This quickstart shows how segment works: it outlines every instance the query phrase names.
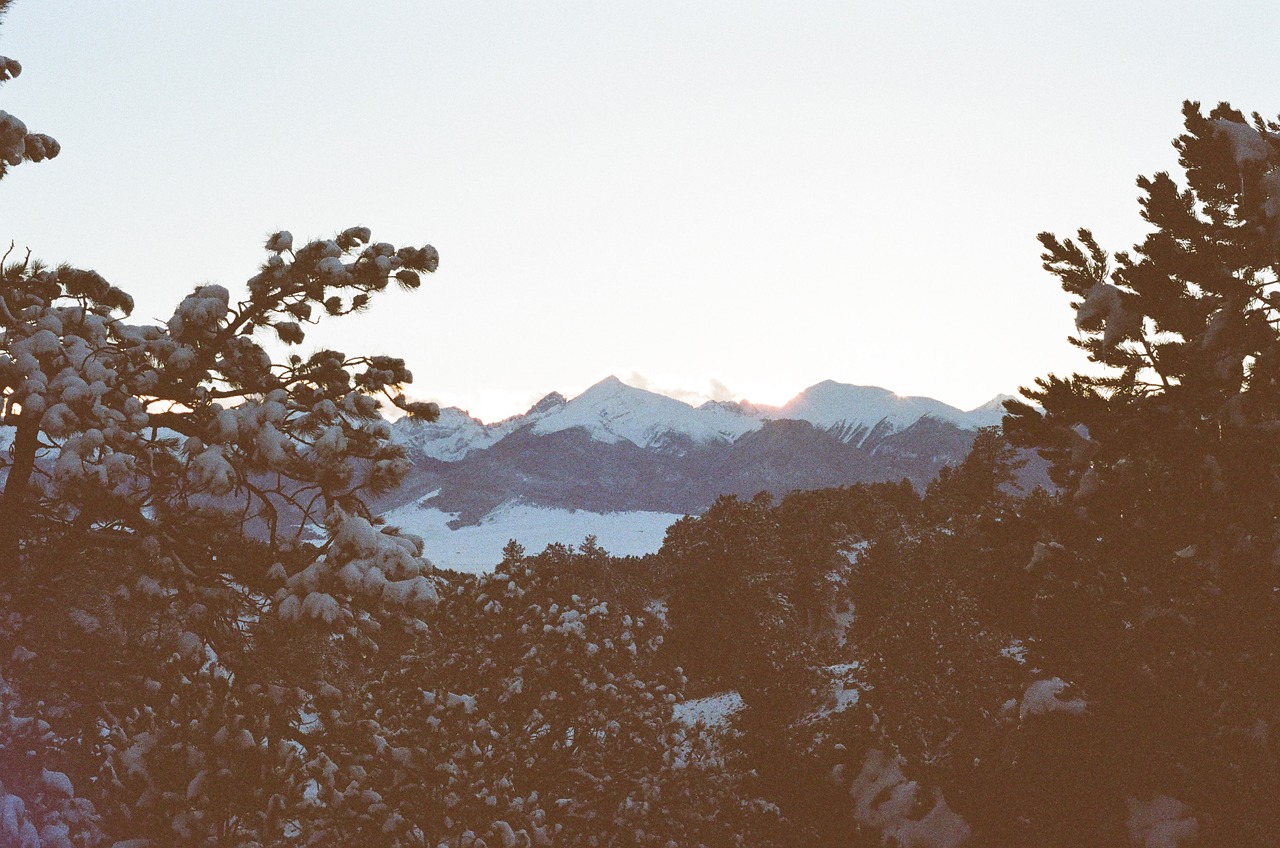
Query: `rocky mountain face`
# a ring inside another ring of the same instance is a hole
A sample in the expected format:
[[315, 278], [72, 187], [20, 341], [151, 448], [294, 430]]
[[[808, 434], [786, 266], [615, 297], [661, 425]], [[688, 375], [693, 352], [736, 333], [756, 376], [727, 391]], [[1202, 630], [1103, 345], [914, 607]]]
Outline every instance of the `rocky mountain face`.
[[974, 410], [963, 411], [929, 398], [900, 397], [884, 389], [825, 382], [814, 385], [780, 408], [740, 403], [709, 402], [698, 407], [630, 386], [610, 376], [572, 400], [551, 393], [522, 415], [488, 425], [456, 409], [443, 410], [439, 421], [429, 424], [402, 420], [393, 427], [394, 438], [407, 447], [414, 467], [403, 489], [376, 506], [382, 512], [416, 501], [457, 515], [457, 525], [475, 524], [501, 504], [516, 500], [540, 506], [607, 512], [642, 510], [669, 513], [700, 513], [722, 493], [749, 497], [764, 489], [780, 496], [792, 490], [906, 479], [923, 488], [943, 467], [963, 460], [979, 427], [998, 423], [1002, 412], [997, 399]]

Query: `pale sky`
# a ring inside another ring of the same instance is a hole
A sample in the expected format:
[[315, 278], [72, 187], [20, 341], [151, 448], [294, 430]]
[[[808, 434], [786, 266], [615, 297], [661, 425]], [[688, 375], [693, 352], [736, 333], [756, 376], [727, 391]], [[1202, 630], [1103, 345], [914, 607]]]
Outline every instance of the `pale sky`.
[[350, 352], [402, 355], [417, 377], [410, 394], [494, 419], [518, 412], [551, 389], [571, 395], [609, 374], [685, 398], [711, 395], [777, 404], [821, 379], [884, 387], [969, 408], [1045, 373], [1078, 369], [1066, 298], [1039, 265], [1036, 232], [1091, 226], [1108, 248], [1125, 249], [1142, 234], [1134, 177], [1177, 166], [1172, 147], [1184, 98], [1276, 115], [1280, 98], [1269, 62], [1280, 28], [1280, 5], [1272, 2], [639, 2], [222, 2], [17, 0], [0, 29], [0, 52], [23, 62], [24, 74], [0, 89], [0, 107], [62, 142], [58, 160], [15, 168], [0, 185], [0, 236], [48, 260], [93, 268], [138, 298], [137, 318], [165, 319], [192, 285], [217, 281], [237, 293], [263, 257], [263, 238], [281, 228], [302, 240], [365, 224], [379, 240], [437, 246], [441, 270], [418, 292], [376, 298], [369, 313], [308, 338]]

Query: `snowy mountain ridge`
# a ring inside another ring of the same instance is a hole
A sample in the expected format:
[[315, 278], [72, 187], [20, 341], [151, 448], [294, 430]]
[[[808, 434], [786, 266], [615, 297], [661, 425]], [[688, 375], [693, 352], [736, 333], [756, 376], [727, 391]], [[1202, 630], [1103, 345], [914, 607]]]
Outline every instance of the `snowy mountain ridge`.
[[932, 398], [898, 395], [884, 388], [845, 384], [827, 380], [806, 389], [782, 407], [754, 407], [761, 417], [772, 419], [805, 420], [822, 430], [835, 431], [843, 441], [862, 444], [870, 434], [878, 429], [894, 432], [902, 430], [927, 416], [944, 420], [964, 429], [974, 429], [999, 423], [1004, 412], [999, 403], [1007, 396], [999, 396], [971, 411], [964, 411]]
[[440, 420], [429, 424], [401, 419], [393, 429], [393, 438], [415, 453], [447, 462], [458, 461], [474, 451], [486, 449], [526, 426], [536, 436], [578, 429], [587, 432], [594, 441], [611, 444], [627, 441], [641, 448], [679, 452], [687, 445], [727, 444], [761, 428], [766, 420], [805, 420], [820, 430], [829, 431], [846, 443], [862, 445], [873, 432], [882, 435], [903, 430], [928, 415], [968, 430], [999, 423], [1003, 411], [1000, 404], [1008, 395], [1001, 395], [968, 412], [930, 398], [900, 396], [884, 388], [844, 384], [828, 380], [809, 387], [783, 406], [775, 407], [746, 402], [708, 402], [696, 407], [682, 401], [629, 385], [611, 375], [568, 401], [558, 393], [549, 394], [524, 413], [493, 424], [485, 424], [456, 407], [442, 410]]
[[609, 443], [626, 440], [642, 448], [663, 447], [674, 434], [698, 444], [732, 440], [761, 427], [761, 422], [750, 417], [718, 406], [694, 407], [679, 400], [627, 385], [615, 377], [611, 376], [594, 385], [572, 400], [541, 415], [533, 426], [533, 432], [542, 435], [574, 428], [586, 429], [594, 440]]

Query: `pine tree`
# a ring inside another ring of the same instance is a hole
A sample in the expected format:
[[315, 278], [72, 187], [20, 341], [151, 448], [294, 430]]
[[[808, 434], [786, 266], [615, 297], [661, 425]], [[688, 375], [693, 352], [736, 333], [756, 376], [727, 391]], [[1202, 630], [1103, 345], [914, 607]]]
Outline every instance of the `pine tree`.
[[351, 357], [329, 350], [275, 364], [253, 334], [268, 329], [290, 346], [305, 339], [303, 324], [359, 310], [392, 280], [412, 289], [437, 264], [436, 251], [371, 243], [367, 228], [350, 228], [331, 240], [312, 242], [294, 253], [289, 233], [277, 233], [268, 242], [271, 258], [249, 282], [249, 295], [234, 305], [226, 288], [210, 284], [193, 290], [164, 325], [127, 325], [133, 299], [93, 272], [67, 267], [48, 269], [28, 257], [4, 266], [0, 284], [0, 325], [3, 329], [0, 381], [6, 421], [15, 427], [13, 455], [5, 483], [3, 506], [9, 525], [19, 524], [32, 509], [49, 519], [163, 535], [167, 515], [199, 516], [211, 520], [234, 509], [236, 526], [260, 522], [271, 540], [298, 536], [336, 507], [364, 514], [360, 491], [377, 493], [395, 485], [404, 468], [401, 450], [389, 444], [389, 429], [377, 412], [379, 394], [412, 414], [435, 416], [433, 405], [408, 403], [396, 389], [413, 378], [401, 360], [385, 356]]
[[439, 585], [417, 539], [375, 527], [365, 500], [398, 484], [408, 465], [379, 409], [384, 401], [414, 417], [435, 418], [436, 405], [408, 401], [401, 388], [413, 379], [402, 360], [388, 356], [351, 356], [331, 350], [274, 361], [261, 337], [269, 333], [289, 348], [304, 343], [307, 325], [362, 310], [392, 283], [411, 290], [439, 264], [435, 247], [399, 247], [373, 241], [367, 228], [355, 227], [296, 248], [288, 231], [267, 239], [268, 257], [238, 300], [218, 284], [195, 287], [163, 323], [129, 323], [133, 298], [89, 269], [47, 266], [11, 248], [0, 259], [0, 413], [14, 435], [3, 464], [0, 529], [0, 749], [24, 757], [21, 769], [4, 768], [0, 843], [96, 846], [108, 835], [169, 843], [269, 844], [295, 837], [306, 818], [308, 772], [327, 757], [324, 738], [308, 738], [302, 717], [326, 700], [340, 678], [392, 635], [411, 641], [425, 631]]
[[1140, 181], [1142, 215], [1153, 229], [1131, 254], [1108, 255], [1084, 229], [1074, 241], [1042, 233], [1045, 266], [1075, 299], [1077, 339], [1102, 373], [1041, 380], [1024, 394], [1043, 408], [1012, 402], [1004, 426], [1015, 443], [1036, 448], [1051, 460], [1053, 477], [1063, 488], [1064, 510], [1050, 540], [1056, 554], [1035, 559], [1039, 639], [1047, 659], [1088, 694], [1090, 719], [1108, 757], [1110, 791], [1142, 805], [1159, 796], [1180, 799], [1212, 840], [1226, 844], [1256, 844], [1280, 827], [1273, 800], [1280, 788], [1276, 771], [1266, 764], [1267, 732], [1279, 720], [1273, 686], [1280, 667], [1275, 641], [1280, 625], [1274, 566], [1280, 557], [1276, 518], [1280, 504], [1280, 277], [1280, 124], [1221, 104], [1205, 115], [1196, 103], [1184, 105], [1185, 131], [1175, 142], [1186, 185], [1163, 173]]
[[[90, 270], [45, 267], [25, 256], [0, 272], [0, 381], [5, 421], [15, 428], [0, 514], [6, 538], [0, 587], [11, 626], [0, 642], [24, 663], [3, 669], [15, 693], [50, 706], [54, 730], [67, 739], [47, 763], [78, 787], [92, 786], [97, 813], [80, 818], [115, 835], [164, 840], [272, 841], [298, 827], [308, 766], [326, 755], [322, 747], [303, 743], [299, 712], [332, 688], [333, 670], [374, 647], [373, 632], [423, 632], [422, 617], [437, 603], [437, 581], [417, 539], [374, 527], [364, 497], [397, 485], [408, 465], [379, 410], [379, 396], [413, 416], [434, 417], [436, 406], [407, 401], [399, 388], [413, 379], [401, 359], [323, 351], [274, 363], [254, 334], [271, 332], [288, 346], [304, 341], [303, 325], [358, 310], [393, 281], [411, 289], [437, 266], [436, 250], [373, 243], [366, 228], [354, 228], [294, 250], [288, 232], [268, 239], [269, 257], [238, 303], [219, 285], [198, 286], [163, 324], [129, 324], [132, 299]], [[326, 544], [305, 543], [306, 533], [319, 534]]]

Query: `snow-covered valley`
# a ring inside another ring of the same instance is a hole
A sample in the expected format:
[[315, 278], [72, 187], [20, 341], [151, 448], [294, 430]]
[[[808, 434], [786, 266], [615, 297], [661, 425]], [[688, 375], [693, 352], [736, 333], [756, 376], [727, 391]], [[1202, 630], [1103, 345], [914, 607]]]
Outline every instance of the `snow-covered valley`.
[[452, 528], [448, 525], [457, 515], [414, 502], [382, 514], [387, 523], [424, 538], [424, 554], [438, 567], [471, 573], [489, 572], [502, 560], [502, 549], [513, 539], [531, 553], [537, 553], [553, 542], [577, 546], [589, 535], [595, 536], [598, 544], [614, 556], [642, 555], [656, 552], [661, 547], [667, 527], [683, 516], [677, 514], [643, 511], [605, 513], [550, 508], [518, 503], [508, 503], [489, 514], [477, 524]]

